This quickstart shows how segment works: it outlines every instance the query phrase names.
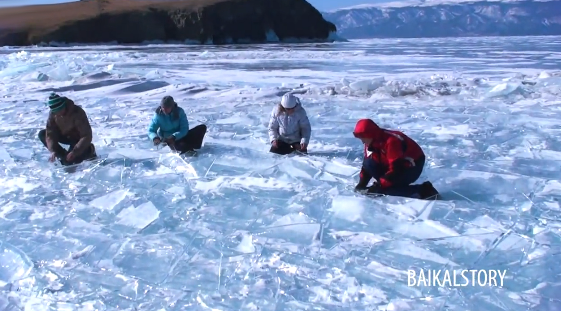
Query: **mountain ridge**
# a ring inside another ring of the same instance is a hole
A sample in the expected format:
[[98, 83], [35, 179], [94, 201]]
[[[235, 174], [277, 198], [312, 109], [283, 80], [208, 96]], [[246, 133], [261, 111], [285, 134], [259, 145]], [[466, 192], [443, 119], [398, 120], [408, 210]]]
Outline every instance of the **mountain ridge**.
[[394, 2], [377, 4], [368, 4], [338, 9], [321, 13], [325, 19], [335, 24], [338, 30], [338, 35], [347, 39], [380, 38], [452, 37], [493, 36], [561, 35], [561, 0], [494, 0], [490, 1], [464, 0], [426, 0], [422, 1]]

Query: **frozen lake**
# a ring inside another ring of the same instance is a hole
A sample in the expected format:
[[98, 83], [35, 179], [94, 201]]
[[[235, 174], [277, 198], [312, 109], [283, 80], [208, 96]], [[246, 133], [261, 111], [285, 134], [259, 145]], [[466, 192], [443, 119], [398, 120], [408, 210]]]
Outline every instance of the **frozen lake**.
[[[0, 310], [272, 310], [487, 310], [560, 310], [561, 142], [561, 37], [517, 37], [389, 40], [365, 40], [328, 44], [216, 46], [94, 46], [47, 48], [0, 48], [0, 248]], [[365, 198], [353, 192], [362, 158], [362, 145], [351, 134], [357, 119], [370, 118], [387, 128], [400, 129], [420, 143], [429, 158], [420, 181], [429, 180], [450, 200], [434, 202], [391, 197], [377, 199]], [[73, 100], [88, 112], [98, 153], [112, 160], [69, 175], [46, 160], [50, 156], [35, 136], [45, 125], [49, 109], [44, 104], [52, 90]], [[163, 150], [155, 150], [147, 137], [148, 122], [163, 95], [171, 95], [185, 109], [192, 127], [204, 122], [209, 129], [199, 156], [184, 160]], [[309, 157], [280, 157], [268, 153], [267, 122], [273, 106], [289, 91], [299, 94], [313, 127]], [[469, 269], [506, 270], [503, 286], [407, 286], [409, 269]]]

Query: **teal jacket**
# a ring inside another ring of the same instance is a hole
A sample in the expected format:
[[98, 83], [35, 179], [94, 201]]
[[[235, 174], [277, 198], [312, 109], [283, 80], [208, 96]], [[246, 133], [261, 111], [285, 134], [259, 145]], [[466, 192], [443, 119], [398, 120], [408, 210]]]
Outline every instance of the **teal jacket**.
[[169, 115], [164, 114], [160, 107], [157, 108], [148, 129], [148, 135], [151, 141], [158, 136], [161, 139], [165, 139], [173, 135], [177, 141], [185, 136], [186, 136], [189, 130], [189, 123], [185, 111], [180, 107], [176, 105]]

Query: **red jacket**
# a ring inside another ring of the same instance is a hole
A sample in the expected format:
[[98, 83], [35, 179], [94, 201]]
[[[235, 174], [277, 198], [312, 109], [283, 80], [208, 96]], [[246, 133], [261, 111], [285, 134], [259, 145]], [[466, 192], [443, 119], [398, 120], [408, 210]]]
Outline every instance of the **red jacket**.
[[[387, 169], [385, 175], [380, 178], [380, 186], [383, 188], [389, 187], [393, 184], [387, 179], [393, 174], [402, 167], [410, 167], [415, 166], [415, 161], [424, 156], [424, 153], [420, 146], [412, 139], [399, 131], [393, 131], [380, 128], [370, 120], [367, 121], [359, 121], [355, 130], [355, 135], [372, 138], [374, 139], [370, 145], [364, 147], [364, 152], [365, 158], [369, 157], [379, 164]], [[362, 168], [360, 174], [361, 181], [369, 174]]]

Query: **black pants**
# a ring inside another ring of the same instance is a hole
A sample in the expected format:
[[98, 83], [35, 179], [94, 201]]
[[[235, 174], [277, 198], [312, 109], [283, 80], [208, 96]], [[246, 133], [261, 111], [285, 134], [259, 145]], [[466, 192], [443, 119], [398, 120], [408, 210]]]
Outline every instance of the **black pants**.
[[[298, 149], [295, 149], [292, 145], [285, 142], [281, 140], [277, 140], [277, 147], [271, 146], [270, 151], [272, 153], [273, 153], [281, 155], [285, 155], [289, 154], [293, 152]], [[307, 153], [307, 151], [303, 149], [302, 153]]]
[[[380, 194], [395, 196], [399, 196], [415, 198], [419, 198], [420, 185], [412, 185], [420, 176], [423, 170], [425, 162], [425, 157], [415, 160], [415, 166], [404, 168], [397, 172], [392, 181], [392, 186], [381, 190]], [[388, 168], [379, 164], [370, 158], [365, 158], [363, 162], [363, 167], [366, 171], [370, 175], [379, 182], [380, 178], [387, 174]]]
[[176, 141], [175, 142], [175, 150], [179, 151], [180, 153], [184, 153], [189, 151], [193, 151], [195, 149], [200, 149], [202, 146], [203, 140], [207, 130], [207, 125], [201, 124], [189, 130], [187, 134], [182, 138]]
[[[81, 163], [85, 160], [95, 159], [96, 155], [93, 144], [88, 148], [81, 154], [75, 156], [74, 160], [70, 162], [66, 161], [67, 154], [71, 152], [74, 148], [78, 141], [70, 141], [63, 137], [62, 136], [59, 140], [58, 148], [55, 147], [56, 151], [55, 152], [56, 158], [58, 158], [61, 164], [66, 166], [69, 165], [73, 165]], [[46, 130], [41, 130], [38, 134], [38, 138], [47, 149], [46, 136]], [[64, 149], [60, 144], [65, 144], [70, 146], [68, 150]]]

